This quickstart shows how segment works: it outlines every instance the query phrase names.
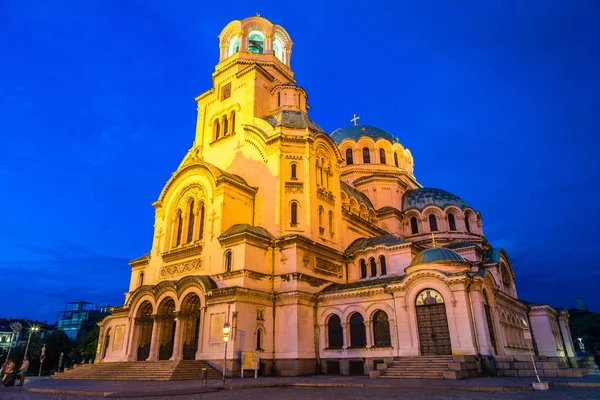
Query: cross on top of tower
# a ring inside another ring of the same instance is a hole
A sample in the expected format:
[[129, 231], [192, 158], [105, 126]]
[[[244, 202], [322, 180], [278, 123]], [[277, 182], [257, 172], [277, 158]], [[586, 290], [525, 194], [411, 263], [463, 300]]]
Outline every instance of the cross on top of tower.
[[349, 121], [353, 122], [354, 126], [358, 125], [357, 124], [356, 121], [361, 118], [355, 114], [353, 114], [354, 118]]

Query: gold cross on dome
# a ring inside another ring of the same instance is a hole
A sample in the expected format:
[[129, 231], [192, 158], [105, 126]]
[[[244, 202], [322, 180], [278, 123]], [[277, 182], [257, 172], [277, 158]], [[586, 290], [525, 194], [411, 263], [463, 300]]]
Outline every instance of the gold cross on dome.
[[432, 239], [432, 248], [435, 248], [436, 246], [435, 237], [433, 232], [431, 233]]
[[358, 125], [357, 124], [356, 121], [361, 118], [355, 114], [353, 114], [354, 118], [349, 121], [353, 122], [354, 126]]

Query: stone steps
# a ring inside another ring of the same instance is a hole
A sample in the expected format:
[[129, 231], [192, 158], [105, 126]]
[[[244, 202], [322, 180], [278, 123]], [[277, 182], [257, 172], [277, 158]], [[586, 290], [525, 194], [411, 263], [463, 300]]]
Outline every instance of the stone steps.
[[402, 357], [396, 360], [389, 366], [381, 376], [381, 378], [394, 379], [443, 379], [443, 375], [444, 371], [448, 371], [448, 364], [453, 362], [452, 356], [412, 356], [408, 357]]
[[53, 379], [80, 379], [103, 380], [196, 380], [201, 379], [201, 374], [202, 368], [207, 368], [207, 374], [209, 379], [218, 379], [222, 377], [222, 373], [214, 368], [204, 361], [199, 360], [187, 361], [154, 361], [101, 363], [76, 365], [74, 368], [53, 376]]

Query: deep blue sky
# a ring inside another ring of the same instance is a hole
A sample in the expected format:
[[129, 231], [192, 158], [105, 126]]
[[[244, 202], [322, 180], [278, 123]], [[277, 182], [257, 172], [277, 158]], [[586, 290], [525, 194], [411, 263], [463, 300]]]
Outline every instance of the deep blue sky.
[[196, 113], [193, 98], [211, 87], [211, 74], [218, 59], [218, 34], [229, 21], [258, 13], [287, 29], [294, 42], [291, 66], [299, 83], [309, 92], [310, 116], [328, 132], [348, 124], [353, 113], [359, 114], [361, 123], [376, 125], [393, 133], [413, 152], [416, 176], [424, 186], [443, 188], [460, 196], [483, 214], [484, 232], [493, 245], [507, 249], [517, 275], [517, 288], [521, 299], [573, 307], [574, 297], [584, 296], [591, 309], [600, 310], [598, 248], [599, 206], [598, 130], [600, 123], [600, 3], [596, 1], [421, 1], [353, 4], [346, 1], [265, 2], [151, 1], [7, 1], [0, 2], [0, 138], [0, 209], [4, 210], [0, 232], [0, 277], [14, 300], [2, 299], [0, 315], [53, 320], [66, 301], [81, 300], [121, 305], [131, 272], [127, 262], [151, 249], [154, 200], [192, 143]]

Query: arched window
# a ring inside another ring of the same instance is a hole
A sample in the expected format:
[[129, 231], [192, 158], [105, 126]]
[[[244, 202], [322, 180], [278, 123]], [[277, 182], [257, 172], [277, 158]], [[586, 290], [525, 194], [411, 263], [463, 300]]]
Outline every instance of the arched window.
[[223, 136], [225, 136], [229, 133], [228, 130], [228, 120], [226, 116], [224, 117], [223, 118]]
[[176, 246], [178, 246], [181, 244], [182, 234], [182, 224], [183, 226], [182, 215], [181, 210], [178, 210], [176, 216]]
[[144, 283], [144, 275], [145, 275], [143, 271], [141, 271], [138, 276], [138, 287], [143, 285]]
[[255, 30], [251, 31], [248, 37], [248, 51], [252, 53], [263, 54], [264, 48], [264, 34], [260, 31]]
[[365, 147], [363, 149], [363, 163], [370, 163], [370, 153], [369, 148]]
[[456, 225], [455, 218], [453, 214], [448, 214], [448, 219], [449, 227], [450, 231], [456, 231]]
[[465, 217], [465, 225], [467, 232], [471, 232], [470, 228], [469, 217], [467, 214]]
[[351, 148], [350, 148], [346, 150], [346, 164], [348, 165], [352, 165], [353, 163], [353, 152]]
[[391, 347], [391, 339], [389, 322], [387, 314], [383, 310], [379, 310], [373, 315], [373, 319], [372, 323], [373, 327], [374, 345], [376, 347]]
[[278, 92], [277, 95], [277, 107], [280, 107], [281, 103], [281, 92]]
[[386, 157], [385, 150], [383, 149], [379, 149], [380, 163], [382, 164], [386, 164]]
[[188, 213], [189, 213], [188, 222], [188, 227], [187, 238], [186, 243], [191, 243], [193, 240], [193, 235], [195, 219], [194, 206], [194, 200], [191, 200], [189, 204]]
[[430, 231], [438, 231], [437, 223], [437, 219], [435, 215], [430, 213], [429, 218]]
[[361, 259], [360, 262], [360, 268], [361, 278], [366, 278], [367, 276], [367, 268], [366, 261], [363, 259]]
[[323, 228], [324, 208], [321, 206], [319, 206], [318, 211], [318, 219], [319, 227], [322, 228]]
[[292, 225], [294, 226], [298, 224], [298, 203], [294, 202], [292, 202], [290, 206], [291, 224]]
[[280, 39], [276, 38], [273, 42], [273, 53], [279, 60], [285, 64], [285, 61], [283, 55], [283, 45]]
[[201, 202], [200, 205], [200, 211], [199, 230], [198, 238], [199, 240], [203, 239], [204, 228], [204, 224], [205, 210], [204, 202]]
[[291, 167], [291, 179], [297, 179], [297, 164], [293, 163], [292, 163], [290, 167]]
[[366, 347], [366, 332], [364, 322], [362, 315], [358, 313], [353, 313], [350, 318], [350, 347], [357, 348], [362, 348]]
[[377, 275], [377, 267], [376, 262], [374, 258], [370, 258], [369, 263], [370, 261], [371, 277], [373, 277]]
[[232, 268], [232, 252], [233, 251], [229, 250], [225, 253], [224, 262], [224, 266], [225, 272], [231, 272]]
[[219, 139], [220, 135], [220, 124], [218, 119], [216, 119], [213, 124], [214, 134], [215, 140]]
[[231, 128], [231, 133], [235, 133], [235, 111], [232, 111], [230, 115], [231, 125], [230, 130]]
[[394, 153], [394, 163], [396, 167], [399, 167], [398, 158], [397, 153]]
[[259, 328], [256, 333], [256, 350], [263, 350], [262, 346], [263, 342], [263, 334], [262, 329]]
[[412, 234], [417, 234], [419, 231], [418, 226], [418, 222], [416, 217], [412, 217], [410, 221], [411, 226], [411, 230]]
[[329, 211], [328, 216], [328, 225], [330, 233], [333, 233], [334, 231], [333, 227], [334, 229], [333, 213], [332, 211]]
[[228, 53], [227, 57], [229, 57], [238, 52], [239, 50], [240, 41], [238, 37], [236, 36], [235, 36], [230, 40], [228, 48]]
[[383, 255], [379, 257], [380, 266], [381, 270], [381, 275], [387, 275], [387, 269], [385, 255], [384, 257]]
[[329, 317], [327, 324], [328, 342], [328, 348], [335, 349], [341, 349], [343, 346], [343, 332], [340, 317], [334, 314]]

